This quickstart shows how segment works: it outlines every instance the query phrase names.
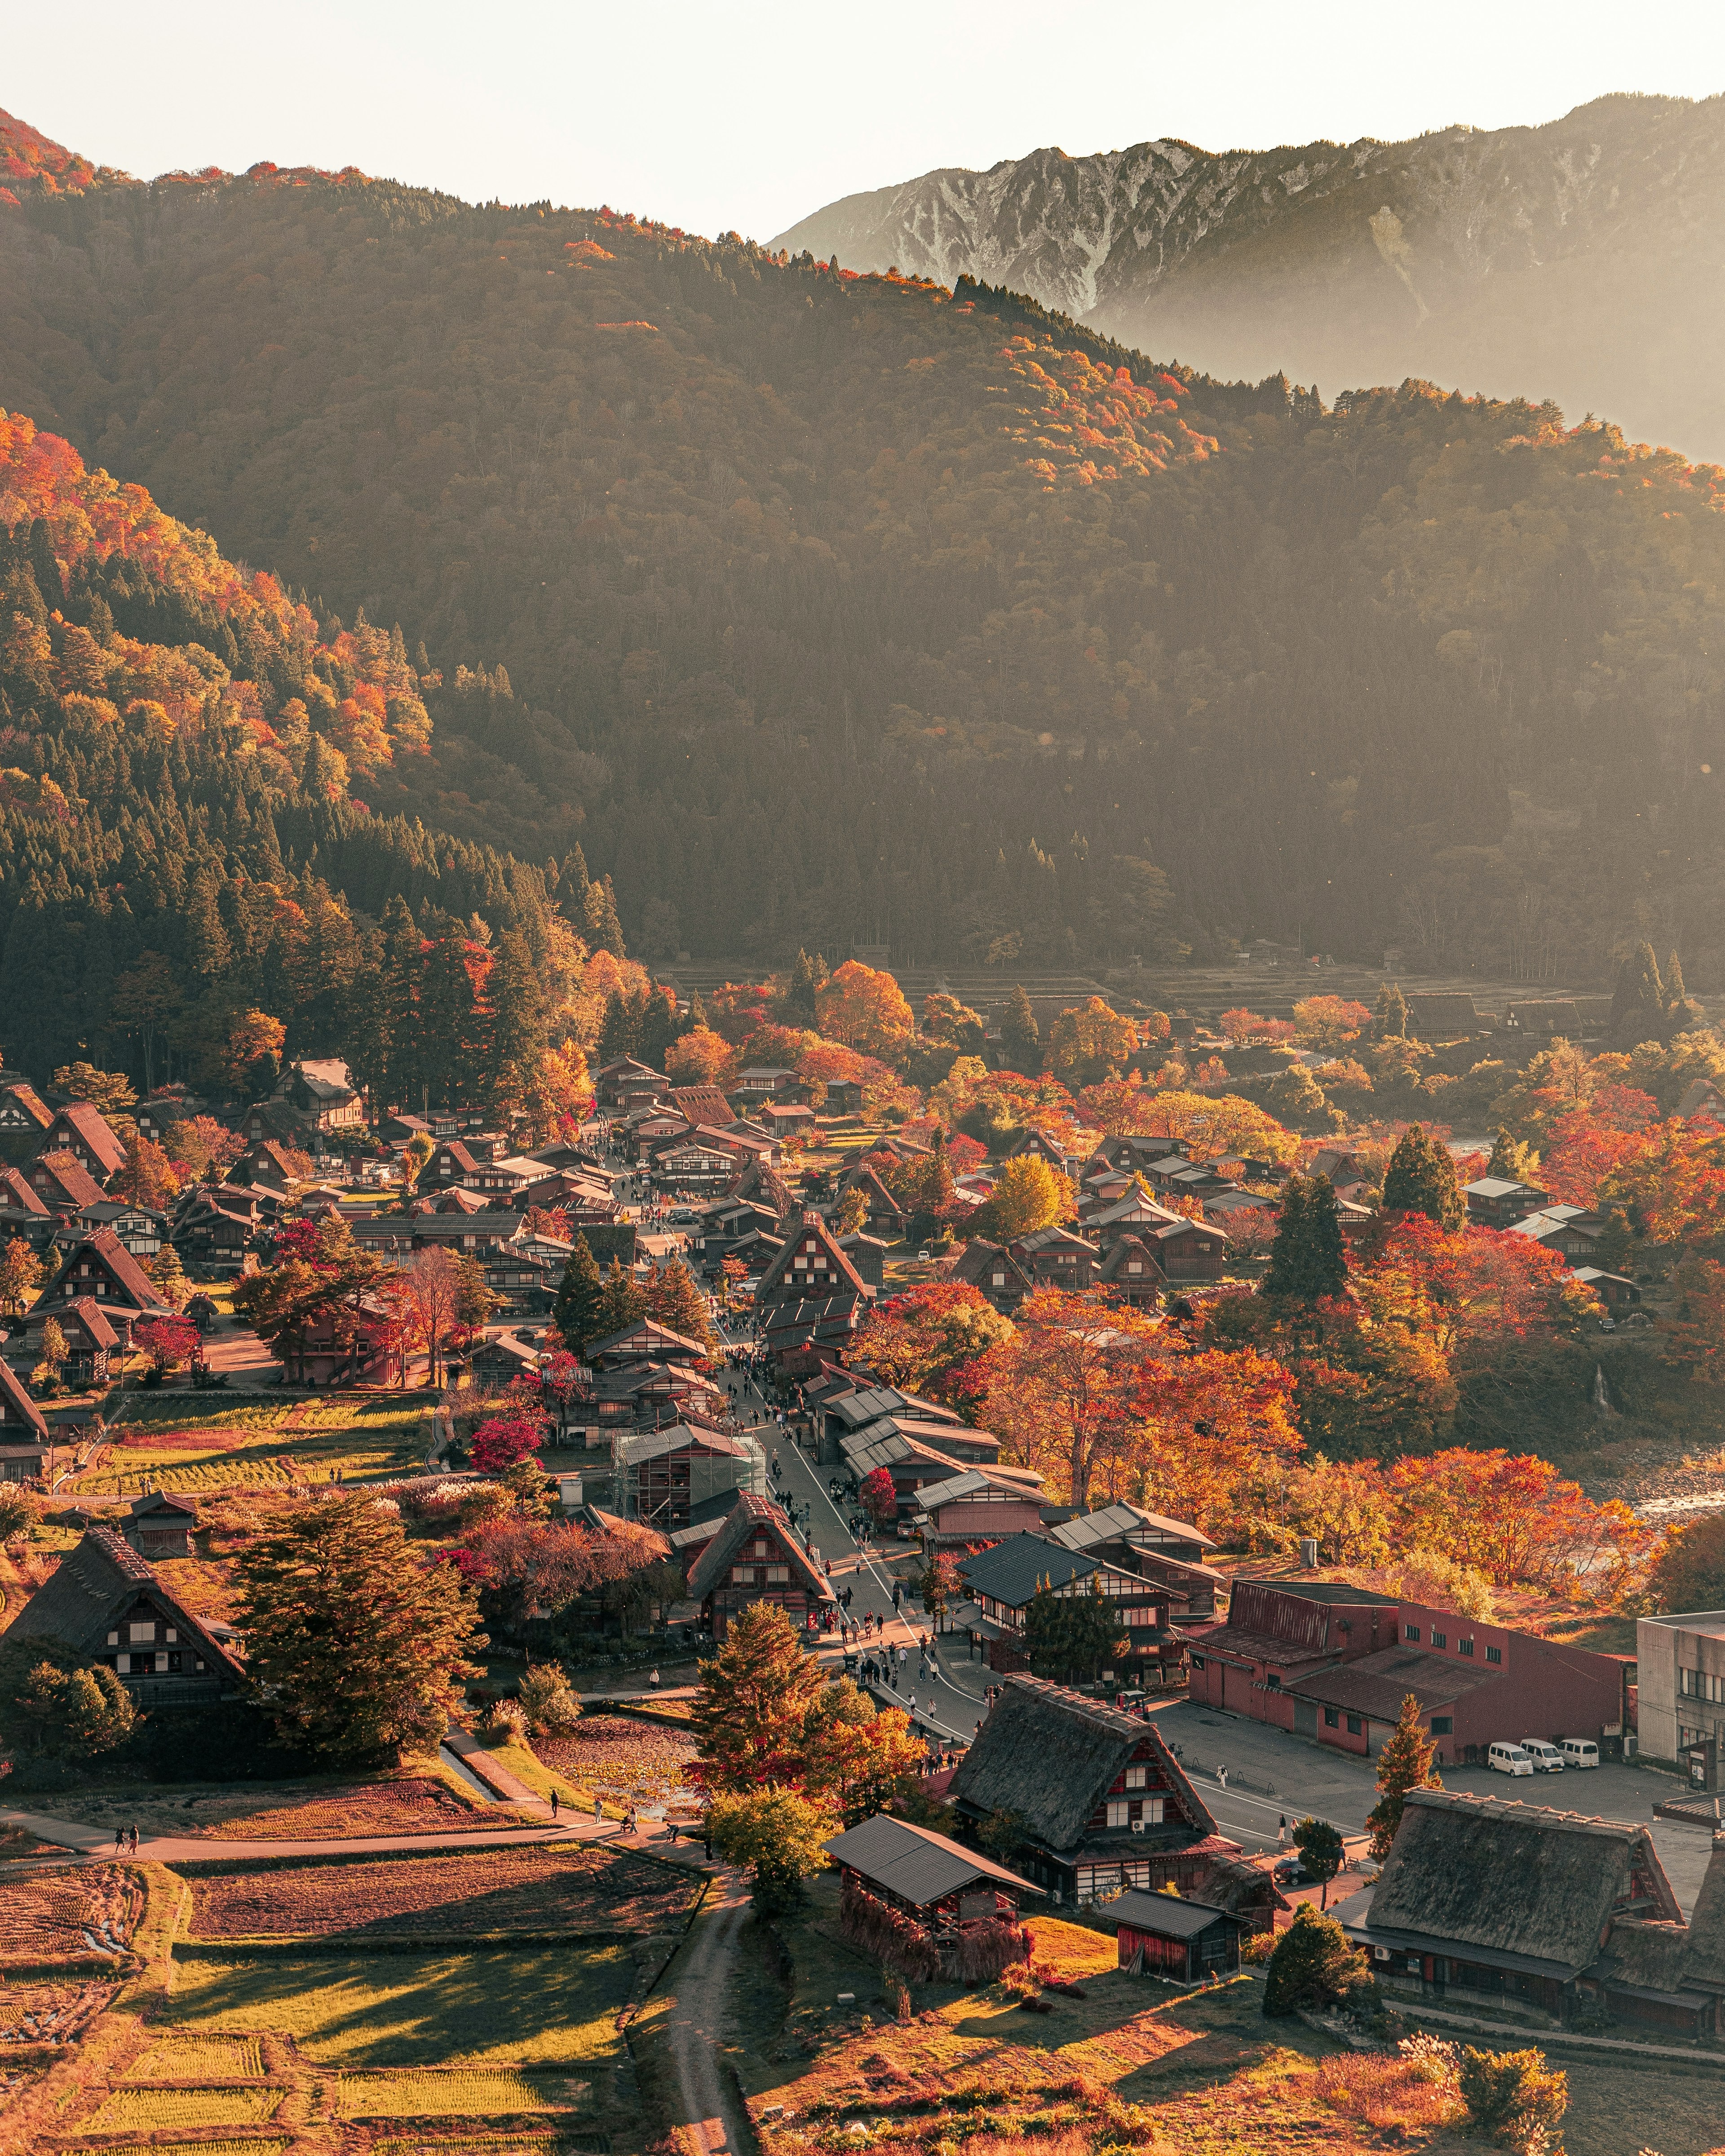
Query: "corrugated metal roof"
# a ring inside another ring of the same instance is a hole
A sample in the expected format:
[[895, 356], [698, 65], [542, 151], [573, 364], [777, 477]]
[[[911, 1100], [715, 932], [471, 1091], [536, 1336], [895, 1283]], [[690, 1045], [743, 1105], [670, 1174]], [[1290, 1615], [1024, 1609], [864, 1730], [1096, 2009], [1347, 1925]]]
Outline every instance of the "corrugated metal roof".
[[1219, 1907], [1173, 1895], [1129, 1891], [1116, 1897], [1105, 1905], [1107, 1920], [1156, 1936], [1189, 1941], [1222, 1918], [1240, 1924], [1244, 1920]]
[[1029, 1881], [942, 1835], [886, 1815], [877, 1815], [822, 1845], [835, 1860], [916, 1907], [927, 1907], [977, 1881], [991, 1879], [1034, 1894], [1040, 1892]]

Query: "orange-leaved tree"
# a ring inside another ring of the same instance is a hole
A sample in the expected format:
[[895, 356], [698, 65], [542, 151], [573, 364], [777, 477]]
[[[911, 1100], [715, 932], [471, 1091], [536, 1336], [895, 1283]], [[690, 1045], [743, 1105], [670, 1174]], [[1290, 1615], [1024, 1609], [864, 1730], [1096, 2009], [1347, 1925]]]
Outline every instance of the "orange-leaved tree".
[[815, 995], [821, 1034], [869, 1055], [889, 1059], [909, 1041], [915, 1030], [915, 1015], [892, 975], [851, 960], [840, 966]]
[[1013, 1336], [1013, 1323], [993, 1308], [977, 1287], [957, 1281], [938, 1281], [908, 1289], [876, 1305], [865, 1319], [855, 1342], [855, 1358], [893, 1386], [945, 1401], [954, 1397], [953, 1383], [978, 1356]]
[[989, 1419], [1014, 1461], [1045, 1472], [1063, 1501], [1081, 1510], [1087, 1505], [1093, 1476], [1126, 1448], [1137, 1425], [1140, 1368], [1153, 1350], [1158, 1324], [1137, 1312], [1112, 1306], [1101, 1298], [1049, 1288], [1028, 1297], [1018, 1312], [1015, 1332], [979, 1358], [976, 1378], [987, 1390]]

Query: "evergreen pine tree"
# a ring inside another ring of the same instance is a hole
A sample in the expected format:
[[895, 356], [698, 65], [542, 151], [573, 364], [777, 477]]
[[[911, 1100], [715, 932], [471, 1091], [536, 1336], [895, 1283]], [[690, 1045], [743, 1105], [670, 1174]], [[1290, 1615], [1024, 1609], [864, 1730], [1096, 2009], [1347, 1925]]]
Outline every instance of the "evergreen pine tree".
[[600, 1296], [595, 1306], [589, 1341], [603, 1340], [626, 1330], [648, 1314], [647, 1293], [614, 1256], [604, 1276]]
[[422, 1086], [418, 1005], [423, 973], [423, 937], [404, 900], [397, 893], [388, 901], [382, 920], [381, 959], [374, 1034], [377, 1059], [384, 1075], [382, 1093], [388, 1105], [418, 1106]]
[[674, 1258], [652, 1270], [646, 1291], [649, 1313], [662, 1325], [711, 1351], [717, 1346], [709, 1321], [706, 1300], [686, 1267], [680, 1260]]
[[601, 880], [588, 882], [583, 902], [583, 933], [591, 950], [603, 949], [622, 959], [626, 954], [609, 875]]
[[603, 1279], [584, 1234], [576, 1233], [551, 1314], [551, 1322], [568, 1353], [580, 1358], [590, 1337], [603, 1337], [595, 1332], [593, 1326], [603, 1291]]
[[1418, 1698], [1411, 1692], [1404, 1697], [1396, 1727], [1379, 1753], [1377, 1778], [1379, 1801], [1368, 1815], [1366, 1824], [1372, 1837], [1371, 1856], [1379, 1864], [1386, 1858], [1404, 1813], [1405, 1797], [1409, 1791], [1424, 1788], [1440, 1789], [1443, 1784], [1434, 1767], [1435, 1747], [1425, 1726]]
[[1528, 1142], [1514, 1139], [1506, 1127], [1498, 1126], [1486, 1172], [1489, 1177], [1530, 1183], [1540, 1167], [1540, 1155]]
[[1403, 1134], [1390, 1158], [1384, 1183], [1383, 1206], [1384, 1212], [1421, 1212], [1450, 1232], [1458, 1232], [1466, 1220], [1466, 1206], [1461, 1194], [1453, 1159], [1446, 1149], [1428, 1137], [1422, 1126], [1415, 1122]]
[[159, 1253], [149, 1264], [148, 1270], [153, 1286], [175, 1311], [182, 1310], [192, 1292], [191, 1284], [175, 1247], [172, 1242], [164, 1242]]
[[927, 1163], [924, 1164], [919, 1180], [916, 1210], [932, 1229], [950, 1216], [956, 1201], [956, 1187], [946, 1146], [944, 1132], [937, 1130], [935, 1147]]
[[1291, 1923], [1280, 1935], [1266, 1969], [1262, 2012], [1268, 2017], [1290, 2016], [1305, 2007], [1321, 2008], [1335, 2004], [1369, 1973], [1364, 1957], [1352, 1945], [1337, 1919], [1307, 1904], [1297, 1906]]
[[1014, 988], [1003, 1019], [1001, 1029], [1003, 1056], [1007, 1066], [1026, 1075], [1035, 1075], [1041, 1069], [1042, 1060], [1040, 1029], [1024, 984], [1020, 983]]
[[1406, 1037], [1409, 1015], [1407, 1005], [1399, 984], [1386, 983], [1381, 985], [1374, 1014], [1373, 1034], [1378, 1040]]
[[818, 952], [813, 958], [799, 946], [783, 1000], [786, 1022], [812, 1029], [817, 1024], [817, 993], [829, 978], [828, 969]]
[[642, 1001], [635, 1052], [656, 1071], [664, 1070], [665, 1055], [683, 1029], [678, 1017], [675, 993], [655, 983], [649, 985]]
[[418, 1012], [420, 1080], [437, 1103], [453, 1106], [473, 1088], [478, 1010], [467, 960], [466, 936], [462, 923], [448, 921], [424, 957]]
[[1311, 1304], [1343, 1291], [1349, 1274], [1343, 1237], [1333, 1189], [1327, 1175], [1293, 1176], [1284, 1187], [1276, 1237], [1264, 1292]]
[[1666, 1014], [1666, 993], [1651, 944], [1643, 939], [1621, 962], [1615, 986], [1609, 1023], [1612, 1037], [1624, 1045], [1639, 1045], [1642, 1041], [1661, 1038]]
[[518, 928], [503, 932], [485, 985], [489, 1010], [485, 1078], [488, 1106], [505, 1122], [519, 1115], [544, 1045], [546, 997], [538, 969], [534, 966], [526, 937]]
[[603, 1066], [623, 1056], [634, 1055], [639, 1040], [640, 1013], [632, 1008], [621, 991], [614, 989], [608, 996], [596, 1055], [598, 1065]]
[[692, 995], [688, 1024], [685, 1030], [710, 1029], [710, 1021], [706, 1008], [698, 991]]

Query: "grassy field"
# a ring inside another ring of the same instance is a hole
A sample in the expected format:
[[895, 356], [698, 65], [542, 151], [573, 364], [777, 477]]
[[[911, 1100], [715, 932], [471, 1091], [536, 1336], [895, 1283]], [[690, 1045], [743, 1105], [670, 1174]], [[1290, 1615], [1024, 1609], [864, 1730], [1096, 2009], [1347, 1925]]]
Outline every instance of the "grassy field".
[[543, 1821], [513, 1808], [482, 1803], [439, 1762], [426, 1761], [396, 1777], [360, 1782], [316, 1780], [249, 1784], [131, 1786], [96, 1784], [54, 1799], [59, 1813], [105, 1830], [134, 1825], [152, 1834], [209, 1840], [337, 1840], [352, 1836], [483, 1832]]
[[312, 2061], [344, 2067], [426, 2066], [454, 2063], [479, 2065], [612, 2066], [624, 2055], [614, 2018], [629, 1997], [634, 1964], [625, 1946], [449, 1954], [386, 1954], [187, 1962], [178, 1966], [162, 2023], [187, 2030], [274, 2030], [291, 2038]]
[[345, 2119], [457, 2114], [490, 2116], [559, 2110], [590, 2103], [593, 2092], [591, 2080], [553, 2074], [528, 2074], [511, 2067], [472, 2070], [434, 2070], [410, 2074], [343, 2073], [339, 2078], [336, 2094], [339, 2115]]

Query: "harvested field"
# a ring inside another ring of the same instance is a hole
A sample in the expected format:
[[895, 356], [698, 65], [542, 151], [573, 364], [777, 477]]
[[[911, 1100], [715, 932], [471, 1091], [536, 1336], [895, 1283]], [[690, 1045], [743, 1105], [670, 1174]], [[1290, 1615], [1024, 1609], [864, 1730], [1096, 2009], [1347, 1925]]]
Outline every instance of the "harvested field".
[[98, 1828], [137, 1824], [148, 1832], [212, 1840], [338, 1840], [353, 1836], [481, 1832], [542, 1820], [506, 1807], [470, 1803], [439, 1779], [413, 1776], [351, 1784], [314, 1782], [133, 1791], [94, 1787], [66, 1801], [74, 1815]]
[[162, 2141], [152, 2139], [150, 2143], [120, 2144], [104, 2143], [100, 2156], [280, 2156], [290, 2144], [286, 2138], [279, 2136], [249, 2137], [242, 2138], [200, 2138], [195, 2141]]
[[142, 2132], [192, 2129], [210, 2126], [261, 2124], [272, 2118], [287, 2092], [280, 2087], [160, 2088], [126, 2087], [112, 2092], [93, 2117], [82, 2123], [88, 2133]]
[[367, 1937], [408, 1938], [525, 1933], [660, 1933], [681, 1929], [699, 1890], [693, 1876], [628, 1853], [587, 1845], [541, 1844], [359, 1863], [315, 1864], [196, 1879], [189, 1937], [204, 1940], [341, 1934], [361, 1945]]
[[418, 2134], [409, 2138], [372, 2137], [369, 2156], [603, 2156], [609, 2145], [604, 2135], [529, 2131], [501, 2134], [439, 2134], [434, 2143]]
[[98, 1979], [87, 1981], [6, 1982], [0, 1989], [0, 2048], [9, 2044], [32, 2044], [72, 2035], [108, 2005], [118, 1988], [116, 1983]]
[[644, 1805], [668, 1804], [694, 1797], [685, 1778], [697, 1753], [695, 1738], [675, 1728], [624, 1716], [587, 1714], [568, 1737], [534, 1738], [531, 1749], [544, 1765], [597, 1793]]
[[614, 2019], [630, 1994], [635, 1964], [624, 1944], [477, 1950], [458, 1953], [329, 1953], [247, 1959], [240, 1948], [232, 1960], [189, 1959], [176, 1967], [173, 1992], [157, 2011], [157, 2024], [202, 2032], [273, 2031], [292, 2040], [315, 2062], [351, 2069], [449, 2065], [600, 2066], [627, 2056]]
[[435, 2071], [409, 2074], [342, 2074], [338, 2080], [337, 2109], [341, 2118], [421, 2117], [445, 2114], [495, 2116], [529, 2112], [562, 2110], [592, 2101], [592, 2082], [557, 2075], [531, 2075], [508, 2068]]
[[263, 2077], [265, 2071], [259, 2039], [254, 2035], [172, 2035], [154, 2041], [124, 2077], [126, 2083], [179, 2081], [215, 2081]]
[[42, 1964], [69, 1960], [86, 1961], [103, 1948], [115, 1952], [125, 1947], [142, 1907], [142, 1892], [121, 1866], [58, 1870], [0, 1883], [0, 1967]]

